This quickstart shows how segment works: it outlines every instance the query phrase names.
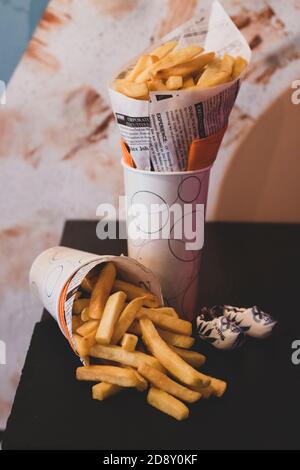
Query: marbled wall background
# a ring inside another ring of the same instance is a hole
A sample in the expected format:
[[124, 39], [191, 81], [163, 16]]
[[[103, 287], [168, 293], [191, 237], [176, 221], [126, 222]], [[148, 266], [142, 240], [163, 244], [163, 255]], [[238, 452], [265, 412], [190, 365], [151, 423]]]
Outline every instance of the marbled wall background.
[[[94, 218], [97, 205], [103, 201], [116, 203], [118, 195], [123, 191], [118, 134], [108, 100], [107, 83], [114, 71], [125, 61], [140, 52], [156, 39], [197, 13], [200, 0], [52, 0], [9, 84], [6, 106], [0, 107], [0, 178], [1, 198], [0, 243], [0, 338], [7, 343], [7, 366], [0, 366], [0, 428], [5, 425], [34, 324], [40, 318], [41, 308], [28, 292], [28, 270], [33, 259], [43, 249], [58, 243], [65, 218]], [[212, 174], [207, 217], [211, 220], [300, 221], [298, 171], [299, 167], [298, 150], [299, 146], [298, 129], [300, 106], [291, 105], [291, 82], [300, 77], [300, 0], [222, 0], [223, 4], [252, 45], [253, 60], [249, 74], [238, 99], [225, 140]]]

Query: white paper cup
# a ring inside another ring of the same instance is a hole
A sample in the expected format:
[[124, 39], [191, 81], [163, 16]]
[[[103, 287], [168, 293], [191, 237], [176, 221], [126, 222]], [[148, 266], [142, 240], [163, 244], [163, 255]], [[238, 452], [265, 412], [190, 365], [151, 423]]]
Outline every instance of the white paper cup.
[[[125, 194], [127, 198], [127, 212], [128, 255], [149, 268], [158, 278], [161, 284], [165, 302], [175, 308], [182, 317], [192, 320], [196, 313], [197, 295], [202, 248], [192, 249], [187, 249], [187, 239], [184, 230], [192, 219], [198, 216], [197, 232], [199, 238], [204, 238], [204, 223], [210, 172], [211, 167], [200, 170], [181, 172], [171, 172], [167, 173], [143, 171], [132, 168], [123, 163], [125, 183]], [[135, 204], [146, 206], [152, 222], [156, 212], [160, 212], [160, 220], [148, 226], [146, 217], [136, 217], [131, 211], [140, 207]], [[177, 203], [181, 211], [173, 217], [170, 207], [174, 207]], [[175, 239], [175, 235], [181, 227], [183, 230], [182, 236]], [[143, 238], [137, 238], [134, 230], [141, 232]], [[159, 209], [154, 205], [161, 204]]]
[[30, 288], [39, 298], [44, 306], [57, 322], [62, 332], [69, 342], [75, 353], [76, 351], [75, 345], [72, 334], [72, 311], [75, 295], [83, 279], [89, 271], [97, 265], [110, 261], [113, 261], [116, 266], [119, 276], [123, 279], [146, 288], [154, 294], [160, 299], [162, 305], [162, 297], [160, 285], [157, 279], [151, 271], [136, 261], [125, 256], [103, 256], [60, 246], [49, 249], [40, 254], [33, 263], [30, 272]]

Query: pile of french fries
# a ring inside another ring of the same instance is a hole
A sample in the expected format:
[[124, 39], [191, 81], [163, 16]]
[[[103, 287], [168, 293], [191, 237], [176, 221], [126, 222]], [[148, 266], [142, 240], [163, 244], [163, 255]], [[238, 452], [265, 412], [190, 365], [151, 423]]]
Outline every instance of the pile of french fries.
[[142, 100], [149, 100], [149, 91], [162, 91], [188, 89], [200, 89], [209, 88], [229, 82], [238, 78], [247, 65], [247, 61], [243, 58], [239, 56], [235, 57], [226, 54], [222, 57], [218, 57], [214, 52], [204, 52], [203, 48], [197, 45], [191, 45], [177, 50], [177, 41], [171, 41], [160, 46], [148, 54], [142, 55], [134, 66], [119, 78], [115, 80], [113, 86], [115, 90], [131, 98]]
[[192, 335], [192, 324], [179, 318], [174, 309], [169, 307], [160, 307], [160, 300], [147, 290], [117, 278], [117, 269], [111, 261], [93, 269], [83, 280], [73, 305], [72, 334], [78, 354], [84, 359], [86, 366], [77, 368], [76, 375], [78, 380], [97, 382], [92, 388], [93, 399], [101, 401], [129, 387], [133, 387], [142, 392], [147, 391], [147, 400], [150, 405], [180, 421], [188, 417], [190, 409], [182, 402], [193, 403], [202, 398], [209, 398], [212, 394], [220, 398], [226, 390], [226, 382], [208, 376], [197, 370], [205, 363], [205, 356], [190, 349], [194, 343]]

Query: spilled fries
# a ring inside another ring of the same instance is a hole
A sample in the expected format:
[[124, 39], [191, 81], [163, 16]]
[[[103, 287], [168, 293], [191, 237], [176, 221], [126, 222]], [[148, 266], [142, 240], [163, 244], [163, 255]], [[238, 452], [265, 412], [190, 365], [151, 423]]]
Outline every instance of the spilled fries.
[[147, 400], [150, 405], [164, 413], [178, 420], [188, 418], [189, 410], [185, 403], [192, 404], [203, 398], [207, 399], [213, 395], [220, 397], [224, 394], [227, 386], [226, 382], [200, 373], [197, 369], [204, 364], [205, 358], [202, 354], [189, 349], [193, 345], [192, 324], [188, 321], [180, 319], [176, 311], [170, 307], [162, 307], [158, 298], [152, 293], [141, 287], [117, 278], [117, 268], [112, 262], [108, 262], [101, 269], [93, 270], [93, 275], [88, 274], [74, 297], [72, 323], [72, 335], [77, 352], [84, 361], [85, 366], [76, 368], [76, 378], [80, 381], [96, 382], [91, 388], [93, 400], [103, 401], [129, 388], [133, 388], [142, 393], [147, 391]]

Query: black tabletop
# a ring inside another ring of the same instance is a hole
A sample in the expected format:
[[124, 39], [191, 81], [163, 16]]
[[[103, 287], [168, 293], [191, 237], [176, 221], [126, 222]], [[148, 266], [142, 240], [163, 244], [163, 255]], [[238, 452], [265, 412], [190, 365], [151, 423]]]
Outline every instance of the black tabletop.
[[[270, 339], [260, 340], [249, 339], [242, 348], [233, 352], [221, 352], [202, 342], [195, 346], [207, 355], [205, 371], [228, 382], [228, 390], [222, 399], [202, 400], [191, 406], [190, 419], [179, 423], [146, 405], [145, 395], [134, 391], [127, 391], [104, 402], [91, 400], [91, 384], [75, 381], [75, 369], [79, 364], [55, 322], [47, 313], [35, 328], [3, 442], [3, 449], [156, 449], [291, 449], [300, 448], [298, 427], [299, 419], [300, 366], [292, 365], [292, 341], [300, 339], [299, 294], [300, 226], [264, 224], [233, 224], [213, 223], [206, 226], [206, 239], [199, 286], [200, 301], [204, 305], [227, 303], [243, 306], [257, 304], [273, 314], [280, 322]], [[66, 224], [62, 241], [63, 245], [98, 253], [117, 254], [126, 251], [126, 241], [99, 241], [96, 237], [95, 222], [70, 221]]]

